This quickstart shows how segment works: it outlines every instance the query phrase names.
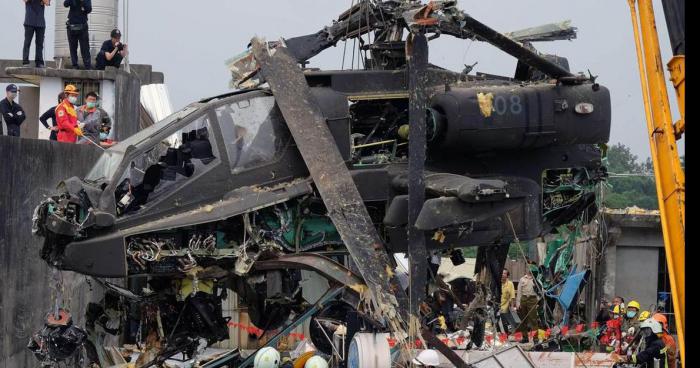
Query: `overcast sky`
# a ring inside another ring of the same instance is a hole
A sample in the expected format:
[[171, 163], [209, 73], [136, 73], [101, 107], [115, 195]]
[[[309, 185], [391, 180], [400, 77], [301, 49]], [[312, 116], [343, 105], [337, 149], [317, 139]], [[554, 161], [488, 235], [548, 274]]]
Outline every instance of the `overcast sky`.
[[[123, 27], [122, 0], [120, 4], [120, 26], [128, 38], [131, 63], [152, 64], [154, 70], [165, 72], [165, 80], [176, 110], [195, 100], [228, 91], [229, 74], [224, 61], [244, 50], [251, 38], [256, 35], [265, 37], [269, 40], [312, 33], [328, 24], [350, 5], [350, 0], [263, 0], [253, 1], [199, 0], [192, 2], [165, 0], [129, 0], [129, 28]], [[629, 8], [625, 0], [592, 0], [567, 1], [559, 0], [510, 0], [460, 1], [459, 7], [498, 31], [505, 32], [569, 19], [578, 29], [578, 39], [534, 44], [541, 51], [567, 57], [573, 72], [589, 70], [599, 77], [598, 81], [610, 89], [612, 97], [612, 126], [611, 143], [621, 142], [631, 147], [634, 153], [641, 157], [648, 157], [649, 150]], [[456, 39], [444, 36], [430, 43], [430, 62], [452, 70], [461, 70], [464, 64], [478, 62], [475, 71], [512, 76], [516, 63], [515, 59], [487, 44]], [[0, 59], [21, 59], [24, 9], [22, 0], [0, 0], [0, 24], [4, 25], [0, 37]], [[313, 59], [309, 66], [330, 69], [340, 69], [343, 47], [341, 43]], [[671, 52], [660, 0], [654, 0], [657, 22], [664, 63], [671, 59]], [[52, 59], [55, 27], [54, 6], [63, 2], [54, 0], [46, 13], [47, 27], [45, 58]], [[678, 117], [674, 91], [668, 83], [674, 119]], [[679, 151], [685, 152], [682, 143]]]

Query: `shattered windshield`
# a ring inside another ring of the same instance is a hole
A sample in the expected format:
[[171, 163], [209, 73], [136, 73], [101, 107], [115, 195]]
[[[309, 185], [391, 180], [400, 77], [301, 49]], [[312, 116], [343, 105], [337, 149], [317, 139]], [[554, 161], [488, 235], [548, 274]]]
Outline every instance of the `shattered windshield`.
[[216, 113], [222, 132], [232, 170], [237, 171], [257, 166], [273, 160], [282, 143], [281, 137], [276, 133], [273, 125], [275, 121], [281, 119], [279, 112], [275, 107], [274, 97], [260, 97], [239, 101], [224, 105], [216, 109]]
[[117, 150], [106, 150], [98, 160], [87, 175], [86, 174], [85, 180], [92, 181], [108, 180], [112, 178], [124, 156], [124, 152]]

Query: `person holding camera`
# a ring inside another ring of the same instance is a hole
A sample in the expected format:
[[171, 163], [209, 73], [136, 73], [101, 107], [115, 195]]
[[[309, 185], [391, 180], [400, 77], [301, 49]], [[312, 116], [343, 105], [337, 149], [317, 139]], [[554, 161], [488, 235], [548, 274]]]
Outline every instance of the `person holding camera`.
[[71, 58], [71, 62], [74, 69], [79, 69], [77, 51], [79, 44], [84, 65], [86, 70], [92, 69], [89, 40], [88, 23], [88, 16], [92, 11], [92, 7], [91, 0], [64, 0], [64, 7], [69, 8], [68, 19], [66, 23], [67, 27], [67, 33]]
[[106, 66], [119, 67], [124, 57], [128, 56], [128, 46], [121, 42], [121, 33], [117, 28], [111, 31], [111, 39], [103, 42], [101, 49], [96, 58], [96, 70], [104, 70]]
[[30, 65], [29, 57], [31, 43], [36, 33], [35, 46], [35, 67], [40, 68], [45, 67], [44, 63], [43, 52], [46, 25], [44, 15], [45, 6], [50, 6], [50, 0], [24, 0], [25, 4], [25, 17], [24, 26], [25, 30], [23, 50], [23, 65]]

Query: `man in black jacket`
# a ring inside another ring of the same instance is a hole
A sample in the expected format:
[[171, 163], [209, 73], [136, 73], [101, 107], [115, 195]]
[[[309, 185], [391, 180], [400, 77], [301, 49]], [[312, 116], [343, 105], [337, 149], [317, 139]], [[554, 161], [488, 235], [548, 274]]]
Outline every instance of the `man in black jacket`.
[[17, 97], [18, 90], [17, 85], [11, 84], [6, 87], [6, 98], [0, 101], [0, 112], [7, 126], [8, 132], [7, 136], [13, 136], [20, 137], [20, 126], [26, 118], [25, 114], [21, 106], [17, 103], [15, 101]]
[[35, 46], [35, 66], [39, 68], [44, 68], [43, 48], [46, 25], [44, 15], [44, 7], [50, 5], [50, 0], [24, 0], [25, 4], [25, 18], [24, 23], [25, 33], [23, 49], [23, 65], [29, 65], [29, 55], [31, 43], [34, 36], [36, 33]]
[[121, 33], [118, 28], [111, 31], [111, 39], [103, 42], [101, 49], [97, 55], [95, 69], [100, 70], [104, 70], [106, 66], [111, 66], [117, 68], [119, 68], [122, 61], [128, 54], [128, 45], [121, 43]]
[[81, 53], [85, 69], [92, 69], [89, 40], [88, 25], [88, 15], [92, 10], [91, 0], [64, 0], [64, 6], [69, 8], [67, 27], [67, 33], [72, 65], [74, 69], [79, 69], [77, 52], [78, 44], [80, 45]]
[[640, 324], [640, 330], [644, 340], [644, 348], [642, 351], [632, 354], [627, 358], [627, 362], [643, 367], [650, 368], [654, 367], [654, 361], [659, 359], [661, 368], [667, 368], [669, 367], [667, 359], [667, 348], [664, 342], [660, 337], [663, 332], [661, 324], [652, 318], [648, 318]]
[[[40, 116], [39, 120], [45, 128], [51, 130], [50, 136], [50, 140], [57, 141], [57, 134], [58, 130], [56, 117], [55, 110], [57, 105], [50, 108]], [[62, 102], [66, 95], [62, 92], [58, 96], [58, 105]], [[52, 124], [50, 127], [48, 124], [48, 119], [52, 120]]]

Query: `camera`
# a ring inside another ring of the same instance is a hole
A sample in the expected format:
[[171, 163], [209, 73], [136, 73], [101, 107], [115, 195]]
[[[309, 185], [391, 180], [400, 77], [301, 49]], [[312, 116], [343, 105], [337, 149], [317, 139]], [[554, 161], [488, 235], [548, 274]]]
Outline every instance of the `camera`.
[[119, 43], [117, 46], [118, 51], [121, 51], [119, 52], [123, 51], [125, 45], [123, 43]]

